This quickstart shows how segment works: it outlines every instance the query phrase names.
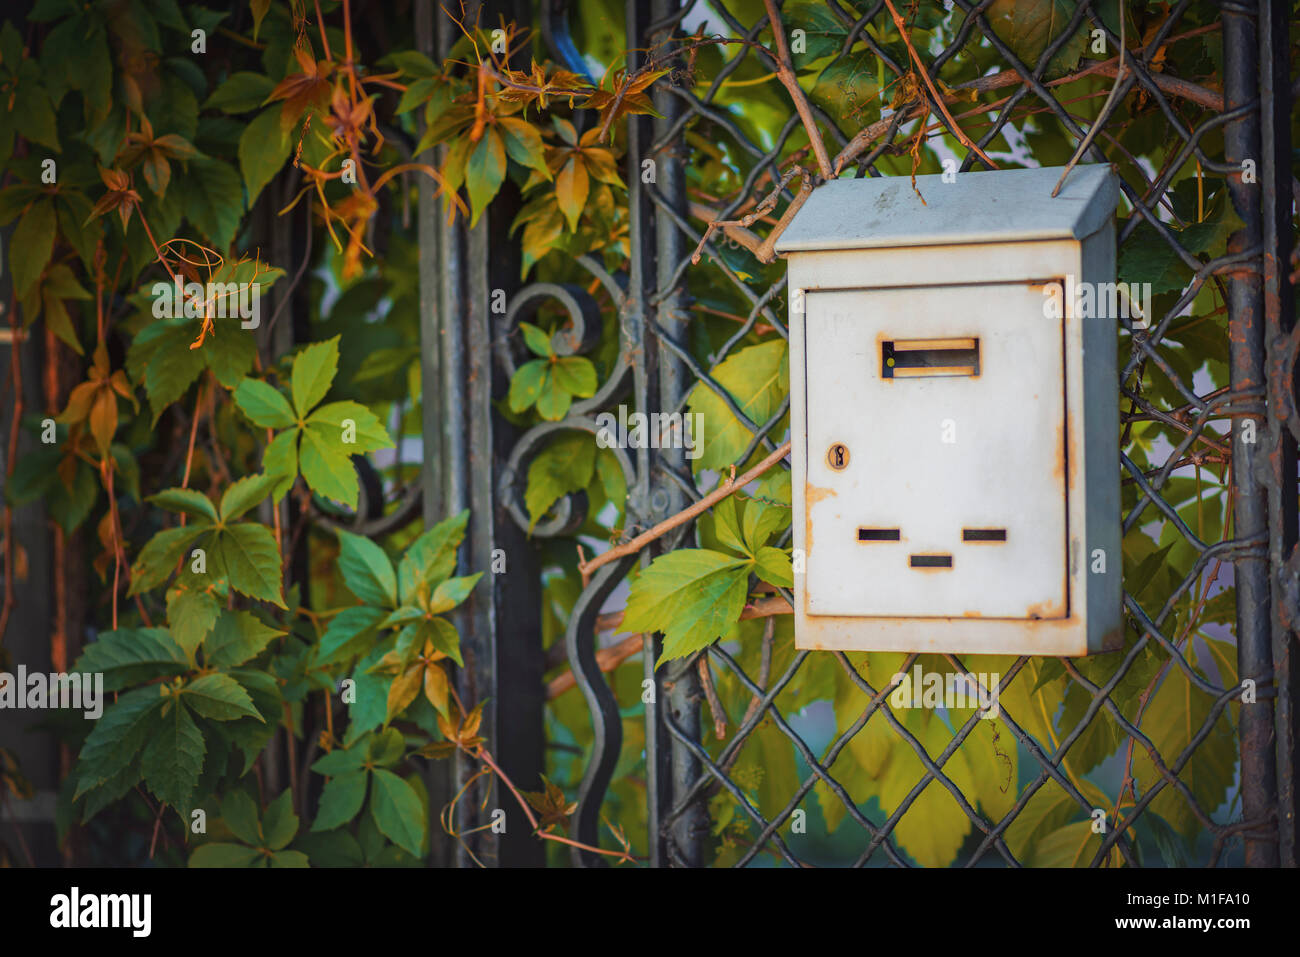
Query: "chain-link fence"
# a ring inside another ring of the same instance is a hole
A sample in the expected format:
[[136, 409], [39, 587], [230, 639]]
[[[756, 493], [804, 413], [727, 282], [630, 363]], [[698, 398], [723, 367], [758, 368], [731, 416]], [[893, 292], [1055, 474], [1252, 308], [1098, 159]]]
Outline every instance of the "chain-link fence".
[[[647, 638], [640, 682], [655, 692], [634, 708], [596, 656], [616, 590], [635, 565], [713, 533], [690, 522], [599, 568], [565, 607], [565, 645], [592, 737], [567, 748], [581, 776], [571, 835], [591, 845], [610, 839], [603, 822], [615, 806], [644, 802], [645, 852], [653, 865], [962, 864], [1109, 866], [1294, 862], [1292, 659], [1296, 616], [1294, 339], [1288, 271], [1292, 231], [1288, 14], [1268, 4], [1064, 2], [794, 2], [780, 6], [781, 30], [808, 108], [801, 118], [778, 75], [783, 65], [766, 6], [756, 0], [627, 3], [627, 71], [666, 70], [651, 92], [657, 114], [621, 117], [628, 196], [626, 271], [614, 275], [597, 253], [575, 259], [574, 285], [536, 284], [519, 289], [492, 333], [498, 344], [547, 300], [568, 311], [578, 352], [595, 348], [584, 327], [617, 322], [620, 346], [599, 389], [560, 422], [534, 427], [498, 455], [495, 505], [529, 528], [519, 501], [529, 460], [561, 431], [597, 432], [596, 415], [623, 401], [640, 410], [689, 413], [705, 389], [744, 430], [732, 462], [753, 464], [788, 438], [789, 395], [756, 399], [736, 388], [736, 363], [787, 337], [784, 266], [756, 260], [747, 228], [766, 235], [799, 191], [795, 165], [818, 177], [817, 127], [836, 175], [877, 176], [1070, 162], [1112, 163], [1120, 176], [1119, 279], [1152, 285], [1150, 315], [1119, 330], [1126, 640], [1120, 652], [1080, 659], [795, 652], [788, 617], [762, 613], [790, 595], [778, 587], [707, 651], [654, 668], [663, 643]], [[623, 542], [701, 499], [720, 477], [676, 450], [618, 450], [628, 494]], [[994, 721], [959, 706], [917, 713], [890, 701], [897, 679], [921, 672], [991, 675], [1001, 712]], [[577, 73], [592, 73], [577, 8], [547, 3], [537, 24], [552, 57]], [[570, 495], [530, 532], [542, 539], [575, 535], [584, 505]], [[465, 267], [488, 250], [470, 238]], [[703, 237], [714, 219], [739, 223]]]

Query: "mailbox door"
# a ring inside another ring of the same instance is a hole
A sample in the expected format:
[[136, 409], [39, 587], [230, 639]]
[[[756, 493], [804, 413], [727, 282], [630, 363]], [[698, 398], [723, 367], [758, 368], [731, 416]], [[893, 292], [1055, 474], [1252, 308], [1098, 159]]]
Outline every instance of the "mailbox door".
[[896, 617], [1064, 618], [1068, 613], [1064, 319], [1048, 318], [1042, 282], [808, 291], [804, 331], [807, 393], [806, 610], [809, 615]]

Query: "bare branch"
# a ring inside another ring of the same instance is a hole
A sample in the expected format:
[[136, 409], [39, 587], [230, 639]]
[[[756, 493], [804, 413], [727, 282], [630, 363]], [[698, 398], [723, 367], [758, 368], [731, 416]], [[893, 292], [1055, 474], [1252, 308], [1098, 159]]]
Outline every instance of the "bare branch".
[[636, 554], [651, 542], [694, 518], [768, 471], [790, 453], [792, 444], [788, 441], [740, 477], [722, 481], [714, 490], [694, 504], [659, 523], [646, 532], [627, 542], [611, 548], [587, 561], [580, 561], [578, 567], [585, 584], [594, 570], [623, 556]]
[[803, 89], [799, 86], [787, 42], [784, 27], [775, 0], [763, 0], [772, 27], [777, 53], [777, 76], [789, 94], [812, 144], [821, 176], [825, 181], [833, 178], [832, 166], [824, 140], [818, 127]]

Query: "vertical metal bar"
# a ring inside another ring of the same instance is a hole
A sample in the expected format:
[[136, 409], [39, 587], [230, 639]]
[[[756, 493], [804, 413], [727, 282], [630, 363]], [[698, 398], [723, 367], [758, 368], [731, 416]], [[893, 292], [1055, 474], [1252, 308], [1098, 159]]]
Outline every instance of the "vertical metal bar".
[[[654, 359], [653, 350], [640, 344], [653, 342], [644, 329], [648, 294], [648, 276], [654, 264], [654, 247], [649, 231], [653, 228], [654, 216], [641, 172], [641, 163], [654, 130], [644, 117], [629, 115], [626, 122], [625, 176], [628, 188], [630, 250], [627, 291], [620, 320], [634, 356], [632, 401], [637, 409], [650, 412], [652, 397], [650, 370]], [[654, 666], [663, 647], [659, 636], [645, 636], [643, 676], [652, 682], [654, 692], [645, 712], [648, 835], [652, 867], [663, 865], [665, 844], [660, 821], [671, 802], [670, 763], [671, 745], [662, 717], [667, 692]], [[626, 67], [630, 76], [644, 61], [643, 39], [651, 18], [650, 9], [631, 0], [625, 3]], [[628, 525], [649, 515], [650, 475], [648, 450], [641, 448], [633, 450], [636, 462], [636, 481], [628, 496]], [[643, 553], [640, 564], [644, 565], [650, 556]]]
[[[442, 406], [440, 390], [441, 366], [439, 327], [439, 303], [440, 279], [438, 246], [441, 203], [435, 197], [435, 184], [431, 178], [422, 175], [418, 180], [418, 245], [422, 404], [423, 466], [421, 478], [422, 510], [426, 528], [444, 514], [442, 499]], [[417, 49], [435, 61], [439, 56], [434, 34], [433, 0], [416, 0], [414, 14]], [[417, 131], [422, 134], [426, 126], [423, 111], [417, 111]]]
[[[438, 269], [441, 279], [438, 314], [441, 381], [434, 387], [440, 390], [441, 413], [440, 428], [443, 518], [471, 507], [469, 487], [469, 398], [466, 331], [469, 320], [472, 252], [468, 226], [460, 216], [452, 221], [440, 216], [438, 227]], [[473, 604], [468, 602], [453, 616], [461, 636], [466, 668], [459, 670], [456, 678], [462, 700], [481, 700], [485, 693], [478, 669], [480, 662], [477, 646], [481, 638]], [[477, 832], [461, 845], [456, 859], [465, 868], [475, 863], [470, 851], [486, 863], [495, 863], [495, 840], [491, 832]], [[446, 57], [461, 32], [442, 8], [436, 15], [437, 40], [440, 59]], [[456, 808], [456, 828], [464, 834], [477, 827], [477, 794], [464, 794]], [[472, 761], [462, 758], [456, 760], [453, 789], [458, 794], [477, 770]], [[461, 550], [457, 574], [471, 574], [472, 530], [466, 533], [471, 542]], [[473, 22], [478, 4], [467, 4], [465, 22]], [[491, 742], [492, 729], [486, 726], [482, 733]], [[446, 151], [439, 149], [440, 161]]]
[[[678, 267], [687, 254], [684, 237], [667, 211], [656, 205], [654, 230], [657, 288], [654, 310], [656, 325], [679, 341], [683, 339], [687, 321], [687, 292], [674, 278]], [[698, 740], [700, 734], [700, 706], [702, 691], [695, 667], [677, 663], [671, 668], [671, 679], [664, 682], [664, 705], [680, 730]], [[679, 866], [702, 867], [708, 827], [707, 807], [699, 801], [673, 821], [666, 858], [661, 863]], [[653, 161], [654, 189], [683, 218], [687, 217], [685, 165], [681, 157], [682, 141], [676, 140], [653, 155], [639, 154], [640, 161]], [[657, 355], [657, 408], [664, 410], [676, 408], [688, 389], [688, 369], [667, 347], [660, 346]], [[699, 761], [692, 753], [665, 734], [658, 746], [668, 749], [668, 761], [660, 761], [660, 771], [668, 770], [671, 784], [665, 789], [672, 799], [687, 792], [702, 771]], [[656, 521], [682, 510], [688, 503], [683, 491], [671, 480], [654, 482], [649, 503]], [[681, 99], [659, 84], [653, 95], [656, 111], [662, 115], [652, 124], [656, 141], [673, 126], [683, 108]], [[662, 22], [679, 8], [679, 0], [654, 0], [648, 5], [650, 22]], [[657, 458], [670, 468], [689, 472], [683, 448], [658, 450]], [[646, 37], [652, 51], [657, 49], [667, 35]], [[674, 547], [675, 537], [660, 543], [665, 550]], [[657, 813], [651, 823], [660, 826]], [[656, 844], [663, 849], [661, 834]]]
[[[493, 249], [492, 236], [505, 236], [518, 205], [513, 187], [507, 187], [474, 227], [463, 216], [449, 223], [431, 201], [422, 214], [438, 217], [422, 224], [422, 237], [436, 235], [435, 250], [421, 249], [421, 267], [428, 261], [430, 300], [437, 290], [436, 320], [425, 319], [438, 355], [426, 359], [436, 378], [425, 385], [425, 394], [436, 400], [425, 408], [425, 431], [436, 435], [437, 468], [426, 477], [426, 486], [439, 483], [426, 517], [436, 521], [468, 508], [471, 512], [457, 574], [486, 573], [456, 617], [465, 664], [456, 677], [462, 701], [484, 703], [480, 733], [505, 772], [521, 787], [536, 787], [543, 768], [543, 660], [540, 629], [540, 593], [532, 550], [496, 500], [495, 481], [497, 458], [508, 451], [509, 435], [494, 419], [493, 397], [509, 386], [493, 367], [490, 304], [493, 288], [507, 289], [517, 281], [519, 261], [516, 249]], [[458, 863], [541, 865], [545, 852], [507, 788], [485, 778], [476, 783], [457, 804], [456, 827], [467, 836]], [[444, 10], [437, 15], [437, 49], [443, 58], [462, 34]], [[505, 4], [466, 4], [464, 23], [495, 21], [497, 12], [520, 16]], [[454, 791], [458, 793], [482, 767], [466, 758], [456, 765]], [[498, 807], [507, 815], [505, 833], [487, 826]], [[510, 635], [510, 650], [502, 646], [502, 636]], [[485, 788], [492, 796], [482, 808]], [[506, 577], [512, 585], [507, 602]]]
[[1270, 521], [1269, 561], [1272, 572], [1273, 661], [1275, 666], [1279, 861], [1285, 867], [1297, 867], [1297, 797], [1294, 777], [1300, 728], [1294, 703], [1300, 688], [1300, 672], [1288, 651], [1295, 639], [1285, 608], [1287, 560], [1296, 547], [1300, 525], [1297, 516], [1297, 447], [1284, 410], [1295, 408], [1294, 356], [1288, 356], [1283, 346], [1294, 325], [1294, 292], [1287, 275], [1294, 242], [1291, 225], [1292, 196], [1290, 123], [1291, 109], [1287, 4], [1267, 4], [1258, 25], [1259, 43], [1262, 152], [1260, 166], [1260, 188], [1263, 193], [1262, 219], [1264, 312], [1268, 353], [1269, 417], [1266, 447], [1270, 450], [1267, 474]]
[[[488, 220], [484, 218], [471, 228], [462, 227], [466, 245], [465, 285], [460, 306], [463, 319], [460, 344], [463, 351], [463, 377], [456, 383], [463, 392], [465, 406], [461, 422], [463, 463], [457, 463], [463, 506], [471, 509], [465, 544], [461, 552], [460, 575], [490, 571], [493, 546], [493, 498], [491, 380], [491, 346], [488, 301], [490, 292]], [[499, 751], [497, 640], [493, 576], [489, 575], [475, 589], [465, 606], [466, 627], [461, 629], [461, 646], [466, 666], [461, 672], [464, 701], [484, 703], [480, 733], [494, 752]], [[504, 809], [508, 793], [504, 787], [494, 786], [494, 800], [481, 812], [479, 795], [489, 786], [484, 779], [467, 796], [459, 810], [465, 831], [490, 823], [483, 818], [499, 807]], [[475, 832], [474, 851], [482, 862], [500, 864], [500, 836], [494, 828]], [[481, 770], [474, 762], [462, 762], [462, 774], [469, 775]]]
[[[474, 570], [486, 573], [474, 592], [489, 613], [494, 690], [492, 699], [495, 757], [517, 787], [539, 790], [545, 767], [545, 662], [541, 624], [541, 569], [538, 551], [497, 498], [497, 478], [520, 432], [495, 414], [492, 401], [506, 399], [510, 378], [493, 361], [490, 304], [492, 291], [499, 288], [513, 295], [520, 281], [520, 244], [495, 241], [484, 255], [488, 285], [480, 299], [481, 319], [475, 324], [472, 373], [475, 398], [471, 468], [474, 514], [484, 520], [475, 524], [473, 545]], [[505, 788], [498, 788], [498, 803], [506, 811], [507, 831], [500, 838], [499, 861], [502, 866], [544, 866], [547, 842], [534, 837], [522, 810]], [[507, 236], [520, 205], [517, 189], [508, 181], [480, 224], [492, 238]]]
[[[1250, 555], [1235, 562], [1239, 678], [1254, 680], [1262, 691], [1255, 704], [1243, 704], [1240, 713], [1241, 772], [1244, 819], [1257, 820], [1271, 816], [1276, 806], [1277, 789], [1274, 730], [1271, 609], [1268, 560]], [[1231, 385], [1233, 391], [1264, 388], [1264, 315], [1261, 273], [1240, 269], [1227, 277], [1228, 295]], [[1234, 529], [1239, 538], [1262, 536], [1268, 532], [1268, 495], [1256, 466], [1265, 464], [1266, 453], [1251, 427], [1241, 417], [1233, 419], [1232, 500]], [[1223, 26], [1225, 107], [1229, 110], [1251, 103], [1259, 95], [1257, 18], [1243, 4], [1224, 7]], [[1240, 173], [1228, 177], [1229, 196], [1244, 226], [1228, 240], [1229, 253], [1240, 253], [1261, 245], [1261, 184], [1248, 182]], [[1260, 118], [1257, 110], [1224, 125], [1226, 160], [1239, 168], [1246, 160], [1258, 166], [1261, 156]], [[1277, 866], [1278, 860], [1277, 840], [1263, 839], [1257, 830], [1244, 836], [1246, 866]]]
[[[445, 515], [442, 486], [442, 371], [439, 329], [439, 302], [441, 286], [438, 247], [441, 214], [432, 179], [418, 177], [418, 212], [420, 340], [422, 394], [422, 445], [421, 502], [424, 525], [427, 529]], [[430, 865], [437, 867], [452, 866], [456, 845], [437, 825], [439, 811], [452, 798], [452, 764], [446, 761], [431, 762], [424, 779], [430, 796]], [[433, 0], [416, 0], [413, 13], [417, 48], [435, 61], [439, 55], [434, 30]], [[425, 125], [422, 111], [417, 111], [417, 129], [422, 135]]]

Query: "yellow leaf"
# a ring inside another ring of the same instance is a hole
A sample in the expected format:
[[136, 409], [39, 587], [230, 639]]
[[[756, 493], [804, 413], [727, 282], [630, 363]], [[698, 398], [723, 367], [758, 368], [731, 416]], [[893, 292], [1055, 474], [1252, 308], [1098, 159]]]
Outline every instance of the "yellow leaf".
[[415, 664], [394, 680], [389, 689], [387, 704], [387, 715], [385, 723], [391, 722], [395, 716], [401, 713], [415, 698], [420, 691], [423, 668], [423, 664]]

